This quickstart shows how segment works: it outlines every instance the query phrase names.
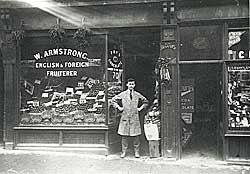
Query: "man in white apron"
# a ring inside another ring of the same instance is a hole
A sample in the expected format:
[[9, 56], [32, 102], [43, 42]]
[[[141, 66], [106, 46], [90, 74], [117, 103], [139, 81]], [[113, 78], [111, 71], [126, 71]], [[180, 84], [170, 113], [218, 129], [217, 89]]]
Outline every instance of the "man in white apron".
[[[122, 139], [122, 151], [121, 158], [124, 158], [126, 154], [126, 151], [128, 147], [128, 139], [129, 137], [133, 137], [133, 143], [134, 147], [135, 157], [138, 158], [140, 157], [139, 152], [140, 142], [139, 135], [141, 135], [141, 129], [139, 117], [139, 112], [145, 108], [146, 108], [148, 104], [148, 100], [142, 95], [138, 92], [134, 90], [135, 86], [135, 80], [133, 79], [128, 79], [128, 80], [126, 85], [128, 89], [113, 97], [112, 100], [113, 106], [122, 112], [118, 130], [118, 134], [121, 135]], [[122, 106], [119, 105], [119, 101], [121, 101]], [[139, 107], [139, 100], [141, 105]]]

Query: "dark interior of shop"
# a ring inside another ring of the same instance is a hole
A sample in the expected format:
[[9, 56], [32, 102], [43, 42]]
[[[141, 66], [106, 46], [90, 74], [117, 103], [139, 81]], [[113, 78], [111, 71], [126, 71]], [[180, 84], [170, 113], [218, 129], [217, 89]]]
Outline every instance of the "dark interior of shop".
[[[160, 27], [152, 27], [142, 28], [138, 28], [128, 29], [120, 29], [114, 32], [117, 37], [119, 37], [122, 42], [124, 50], [124, 54], [125, 74], [124, 72], [125, 78], [123, 79], [134, 78], [136, 81], [136, 90], [142, 94], [148, 99], [151, 104], [154, 97], [155, 79], [156, 78], [154, 72], [155, 65], [157, 60], [159, 56], [160, 50], [159, 46], [160, 44]], [[144, 134], [141, 137], [141, 154], [148, 154], [148, 143]], [[143, 126], [144, 116], [147, 111], [143, 110], [140, 116], [141, 125]]]
[[119, 37], [124, 49], [124, 57], [125, 71], [124, 76], [125, 74], [125, 80], [129, 78], [134, 78], [136, 81], [136, 90], [143, 94], [152, 102], [154, 94], [155, 77], [154, 70], [156, 62], [159, 56], [160, 50], [159, 46], [160, 44], [160, 27], [149, 27], [143, 28], [139, 27], [137, 28], [133, 28], [114, 30], [114, 34]]
[[222, 75], [221, 66], [213, 64], [198, 64], [194, 65], [181, 65], [180, 68], [181, 76], [181, 80], [188, 79], [194, 79], [194, 91], [193, 95], [194, 99], [194, 110], [193, 114], [192, 123], [187, 126], [193, 131], [190, 139], [182, 150], [183, 152], [183, 156], [188, 155], [195, 155], [206, 157], [216, 157], [216, 154], [219, 153], [219, 146], [220, 140], [218, 132], [218, 125], [222, 118], [221, 101], [221, 97], [220, 93], [221, 89], [221, 79]]

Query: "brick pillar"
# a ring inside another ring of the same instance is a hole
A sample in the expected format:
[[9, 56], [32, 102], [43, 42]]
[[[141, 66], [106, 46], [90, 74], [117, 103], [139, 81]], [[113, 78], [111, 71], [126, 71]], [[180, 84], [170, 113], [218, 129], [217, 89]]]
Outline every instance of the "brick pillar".
[[178, 68], [179, 70], [177, 57], [178, 53], [178, 44], [177, 29], [176, 10], [175, 8], [176, 4], [175, 0], [167, 0], [162, 2], [162, 23], [163, 23], [161, 31], [160, 56], [158, 62], [160, 62], [160, 68], [161, 90], [161, 109], [162, 113], [161, 128], [161, 143], [162, 155], [165, 157], [179, 159], [180, 153], [180, 134], [179, 122], [180, 122], [178, 109]]
[[18, 106], [17, 97], [18, 97], [17, 88], [18, 84], [17, 83], [17, 75], [16, 70], [17, 70], [16, 66], [17, 54], [16, 44], [13, 43], [11, 31], [4, 30], [6, 31], [0, 31], [0, 37], [2, 41], [1, 48], [3, 62], [4, 72], [4, 106], [3, 133], [3, 137], [4, 145], [5, 149], [13, 149], [14, 147], [14, 133], [13, 128], [16, 124], [15, 121], [17, 117]]

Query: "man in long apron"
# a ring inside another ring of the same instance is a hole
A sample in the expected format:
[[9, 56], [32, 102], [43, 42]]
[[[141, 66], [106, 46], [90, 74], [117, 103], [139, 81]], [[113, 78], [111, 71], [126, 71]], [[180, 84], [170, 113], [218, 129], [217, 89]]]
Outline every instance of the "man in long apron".
[[[140, 142], [141, 129], [139, 117], [139, 112], [146, 108], [148, 104], [148, 100], [142, 95], [138, 92], [134, 90], [135, 86], [135, 80], [131, 78], [127, 81], [126, 85], [128, 89], [113, 97], [112, 100], [113, 106], [122, 112], [118, 130], [118, 134], [121, 135], [122, 139], [122, 151], [121, 158], [125, 158], [126, 152], [128, 148], [128, 138], [131, 137], [133, 138], [133, 142], [135, 155], [136, 158], [139, 158], [140, 156], [139, 152]], [[119, 101], [121, 101], [121, 106], [119, 105]], [[139, 100], [140, 102], [140, 106], [138, 106], [139, 104]]]

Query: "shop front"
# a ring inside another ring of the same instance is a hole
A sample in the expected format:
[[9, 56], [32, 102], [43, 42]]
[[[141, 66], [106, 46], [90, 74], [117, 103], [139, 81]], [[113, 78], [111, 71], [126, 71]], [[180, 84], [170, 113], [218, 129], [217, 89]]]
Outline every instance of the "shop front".
[[[227, 160], [245, 160], [249, 158], [248, 147], [249, 142], [248, 127], [248, 95], [249, 47], [245, 47], [249, 41], [248, 3], [242, 1], [239, 5], [235, 5], [233, 1], [225, 4], [193, 1], [188, 2], [178, 1], [154, 1], [150, 2], [134, 1], [127, 3], [109, 1], [105, 5], [99, 2], [85, 4], [74, 2], [67, 5], [53, 6], [54, 10], [30, 7], [34, 4], [12, 5], [13, 24], [1, 31], [5, 35], [1, 38], [5, 43], [1, 49], [3, 53], [4, 85], [4, 140], [5, 148], [87, 152], [109, 155], [108, 154], [120, 152], [120, 138], [117, 134], [120, 115], [119, 111], [112, 107], [111, 98], [120, 92], [126, 89], [125, 80], [132, 77], [136, 80], [136, 90], [146, 96], [150, 103], [149, 109], [140, 112], [140, 121], [144, 132], [152, 125], [156, 126], [159, 135], [156, 139], [162, 157], [180, 159], [190, 155], [207, 156]], [[150, 155], [150, 143], [147, 135], [143, 133], [141, 137], [141, 155]], [[66, 18], [64, 13], [73, 15], [70, 19]], [[123, 16], [122, 20], [116, 16]]]
[[[14, 19], [12, 24], [2, 31], [5, 44], [2, 48], [5, 60], [4, 64], [5, 94], [5, 128], [4, 141], [6, 149], [53, 150], [60, 151], [72, 151], [103, 154], [107, 155], [111, 153], [121, 152], [120, 138], [117, 134], [120, 114], [111, 104], [111, 98], [125, 89], [125, 80], [132, 77], [136, 80], [136, 90], [142, 93], [152, 102], [155, 97], [155, 82], [158, 78], [153, 74], [159, 53], [161, 10], [161, 3], [150, 3], [112, 4], [105, 6], [98, 3], [84, 6], [72, 3], [75, 10], [71, 10], [70, 6], [58, 6], [58, 10], [77, 17], [71, 20], [63, 18], [59, 12], [55, 15], [50, 11], [26, 6], [27, 4], [11, 10]], [[144, 133], [141, 137], [142, 145], [141, 154], [148, 154], [148, 144]], [[144, 116], [148, 110], [144, 110], [140, 115], [141, 128], [144, 128]], [[118, 20], [115, 16], [127, 16], [124, 20]], [[110, 13], [108, 18], [102, 15], [101, 11]], [[148, 15], [148, 11], [153, 12]], [[16, 28], [11, 31], [11, 27]], [[29, 16], [33, 16], [32, 20]]]
[[[194, 155], [204, 157], [212, 157], [234, 162], [245, 161], [249, 160], [249, 153], [247, 150], [249, 139], [247, 134], [248, 120], [248, 114], [247, 73], [249, 57], [248, 55], [249, 49], [249, 26], [248, 3], [241, 1], [237, 8], [233, 3], [225, 4], [223, 6], [207, 3], [206, 7], [198, 7], [192, 10], [184, 7], [179, 11], [178, 16], [183, 19], [179, 26], [180, 44], [179, 43], [180, 55], [179, 59], [180, 111], [182, 134], [182, 141], [181, 153], [183, 158], [190, 155]], [[232, 18], [230, 10], [238, 12], [234, 14], [236, 19]], [[215, 14], [212, 18], [209, 14]], [[223, 12], [218, 16], [219, 11]], [[241, 13], [237, 10], [241, 8]], [[199, 12], [203, 9], [203, 13]], [[210, 20], [213, 18], [217, 20]]]

